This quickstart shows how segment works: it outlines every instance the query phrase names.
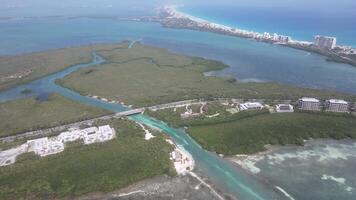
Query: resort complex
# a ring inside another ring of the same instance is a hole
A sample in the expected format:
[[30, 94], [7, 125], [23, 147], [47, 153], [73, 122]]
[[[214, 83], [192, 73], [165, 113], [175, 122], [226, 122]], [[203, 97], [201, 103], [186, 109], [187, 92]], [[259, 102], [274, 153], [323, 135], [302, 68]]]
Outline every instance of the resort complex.
[[78, 140], [82, 140], [85, 145], [104, 142], [114, 139], [116, 136], [115, 130], [108, 125], [96, 127], [91, 127], [84, 129], [79, 129], [61, 133], [57, 136], [48, 138], [49, 137], [40, 138], [32, 140], [28, 140], [26, 143], [14, 148], [0, 152], [0, 166], [4, 166], [13, 164], [16, 160], [16, 157], [24, 153], [34, 152], [37, 155], [44, 157], [49, 155], [56, 154], [62, 152], [65, 148], [65, 144], [69, 142], [73, 142]]

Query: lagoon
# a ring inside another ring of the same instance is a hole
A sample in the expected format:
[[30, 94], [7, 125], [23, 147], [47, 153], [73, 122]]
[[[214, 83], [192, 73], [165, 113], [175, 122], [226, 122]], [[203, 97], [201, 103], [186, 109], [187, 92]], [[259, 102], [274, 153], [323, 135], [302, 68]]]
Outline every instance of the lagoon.
[[[283, 194], [276, 192], [273, 185], [266, 184], [257, 178], [247, 173], [240, 168], [237, 168], [227, 161], [220, 158], [215, 154], [209, 152], [203, 149], [182, 130], [172, 128], [163, 122], [141, 114], [130, 117], [133, 120], [144, 124], [148, 126], [162, 131], [170, 136], [175, 142], [186, 150], [192, 155], [199, 170], [211, 180], [214, 184], [225, 192], [226, 192], [242, 199], [251, 200], [257, 200], [284, 199]], [[23, 85], [1, 92], [0, 93], [0, 102], [10, 101], [31, 96], [37, 96], [46, 93], [58, 93], [66, 97], [79, 102], [85, 104], [105, 109], [114, 112], [129, 110], [129, 108], [119, 104], [109, 103], [101, 100], [80, 95], [80, 94], [60, 86], [55, 83], [56, 80], [65, 77], [65, 76], [82, 68], [93, 66], [99, 67], [105, 60], [94, 52], [93, 54], [93, 59], [90, 63], [74, 65], [64, 70]], [[32, 93], [23, 93], [23, 89], [30, 89]], [[133, 43], [131, 43], [128, 48], [132, 47]]]
[[239, 81], [275, 82], [312, 88], [337, 90], [341, 92], [356, 93], [356, 67], [345, 64], [327, 62], [323, 56], [281, 46], [255, 42], [246, 39], [196, 31], [163, 28], [160, 24], [106, 19], [95, 19], [91, 18], [69, 19], [65, 18], [55, 19], [48, 19], [32, 19], [4, 20], [0, 21], [0, 55], [18, 54], [37, 51], [96, 43], [110, 43], [125, 40], [140, 40], [144, 43], [159, 47], [166, 48], [177, 53], [185, 54], [220, 60], [227, 64], [231, 67], [211, 75], [232, 76]]

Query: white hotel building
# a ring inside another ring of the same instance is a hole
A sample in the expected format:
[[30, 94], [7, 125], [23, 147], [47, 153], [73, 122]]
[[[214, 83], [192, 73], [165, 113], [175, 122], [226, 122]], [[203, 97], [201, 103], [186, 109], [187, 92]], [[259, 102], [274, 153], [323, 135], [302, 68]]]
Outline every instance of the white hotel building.
[[349, 110], [349, 106], [348, 102], [344, 101], [345, 100], [335, 99], [331, 99], [326, 102], [327, 107], [326, 110], [326, 111], [335, 112], [348, 112]]
[[299, 99], [299, 100], [298, 104], [300, 109], [302, 110], [315, 111], [320, 111], [320, 101], [318, 99], [312, 98], [302, 97], [304, 98]]
[[314, 43], [317, 47], [325, 49], [334, 49], [336, 45], [336, 38], [334, 37], [330, 37], [317, 35], [316, 37], [315, 35], [315, 39]]
[[247, 102], [239, 105], [240, 110], [261, 110], [265, 107], [260, 103], [258, 102]]

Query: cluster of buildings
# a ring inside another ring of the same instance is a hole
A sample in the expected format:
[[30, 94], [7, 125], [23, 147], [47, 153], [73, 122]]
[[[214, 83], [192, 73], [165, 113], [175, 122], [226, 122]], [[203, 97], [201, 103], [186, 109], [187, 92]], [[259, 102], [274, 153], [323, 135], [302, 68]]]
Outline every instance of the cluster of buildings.
[[[323, 110], [327, 112], [350, 112], [352, 107], [351, 103], [348, 102], [344, 100], [338, 99], [331, 99], [324, 101], [326, 102], [321, 102], [320, 100], [315, 98], [303, 97], [297, 101], [297, 106], [299, 110], [310, 111], [321, 111]], [[245, 102], [247, 103], [243, 103], [239, 104], [239, 108], [241, 111], [248, 110], [261, 110], [265, 108], [266, 106], [259, 102]], [[279, 113], [294, 112], [294, 106], [290, 104], [277, 104], [275, 107], [275, 111]], [[356, 107], [356, 102], [355, 105]]]
[[324, 107], [325, 111], [332, 112], [349, 112], [350, 110], [350, 105], [347, 101], [339, 99], [331, 99], [324, 102], [326, 103], [322, 104], [319, 99], [313, 98], [307, 98], [306, 97], [299, 99], [298, 104], [298, 105], [301, 110], [312, 111], [321, 111]]
[[[207, 31], [212, 32], [229, 35], [241, 37], [251, 38], [262, 41], [274, 43], [281, 44], [289, 45], [293, 47], [296, 47], [315, 52], [315, 48], [325, 51], [319, 52], [323, 55], [329, 55], [329, 53], [333, 53], [339, 56], [340, 59], [350, 62], [350, 58], [354, 64], [355, 61], [353, 55], [356, 54], [356, 50], [351, 47], [337, 46], [337, 39], [333, 37], [317, 35], [314, 38], [314, 42], [302, 41], [294, 40], [289, 36], [279, 35], [275, 33], [271, 34], [267, 32], [262, 33], [239, 29], [219, 24], [214, 23], [192, 16], [187, 15], [176, 10], [174, 6], [165, 6], [161, 11], [161, 18], [159, 21], [162, 25], [167, 27], [182, 28]], [[347, 56], [346, 60], [343, 56]]]
[[65, 143], [69, 142], [73, 142], [82, 139], [85, 145], [96, 143], [108, 141], [112, 139], [116, 136], [115, 130], [108, 125], [103, 126], [95, 127], [90, 127], [85, 129], [79, 130], [75, 130], [61, 133], [61, 134], [55, 137], [50, 138], [46, 137], [27, 141], [28, 149], [29, 147], [29, 152], [34, 152], [38, 155], [42, 157], [47, 156], [52, 154], [56, 154], [63, 151], [65, 147]]
[[[266, 106], [259, 102], [247, 102], [245, 103], [239, 104], [239, 107], [240, 111], [249, 110], [261, 110], [265, 108]], [[277, 104], [275, 107], [275, 111], [281, 113], [294, 112], [294, 107], [292, 105], [288, 104]]]
[[267, 32], [265, 32], [261, 37], [261, 34], [258, 38], [258, 39], [271, 40], [274, 42], [284, 43], [284, 44], [288, 43], [292, 41], [292, 38], [289, 36], [279, 35], [276, 33], [275, 33], [272, 35], [271, 35]]
[[214, 23], [194, 17], [185, 14], [177, 11], [174, 6], [165, 6], [161, 11], [161, 16], [166, 20], [160, 21], [164, 26], [182, 28], [186, 28], [202, 30], [208, 30], [212, 32], [222, 33], [225, 34], [237, 36], [252, 38], [260, 40], [267, 40], [272, 42], [285, 43], [292, 41], [291, 37], [287, 36], [279, 35], [275, 33], [272, 35], [266, 32], [263, 34], [256, 32], [245, 30], [234, 28], [227, 26], [219, 24]]
[[85, 129], [79, 130], [74, 130], [62, 133], [57, 136], [53, 137], [45, 137], [32, 140], [28, 140], [25, 144], [15, 148], [0, 152], [0, 166], [3, 166], [13, 164], [15, 161], [17, 156], [24, 153], [33, 152], [37, 155], [44, 157], [50, 155], [59, 153], [65, 150], [65, 143], [74, 141], [79, 140], [83, 140], [84, 144], [90, 144], [109, 141], [115, 138], [116, 134], [115, 130], [108, 125], [104, 126], [94, 127], [90, 127]]

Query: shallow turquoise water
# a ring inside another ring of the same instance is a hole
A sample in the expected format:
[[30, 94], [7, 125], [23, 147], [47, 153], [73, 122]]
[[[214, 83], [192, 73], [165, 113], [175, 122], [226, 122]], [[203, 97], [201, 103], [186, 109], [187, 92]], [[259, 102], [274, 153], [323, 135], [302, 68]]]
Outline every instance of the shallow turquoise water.
[[310, 199], [327, 200], [331, 199], [350, 200], [356, 199], [356, 176], [354, 166], [356, 166], [356, 144], [354, 140], [343, 140], [339, 141], [331, 140], [318, 140], [307, 142], [304, 147], [292, 146], [282, 147], [271, 152], [264, 156], [256, 156], [261, 158], [253, 165], [261, 170], [257, 175], [267, 179], [272, 183], [281, 187], [296, 199]]

